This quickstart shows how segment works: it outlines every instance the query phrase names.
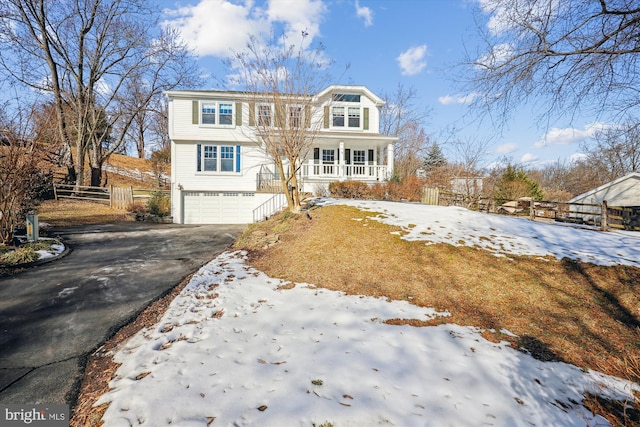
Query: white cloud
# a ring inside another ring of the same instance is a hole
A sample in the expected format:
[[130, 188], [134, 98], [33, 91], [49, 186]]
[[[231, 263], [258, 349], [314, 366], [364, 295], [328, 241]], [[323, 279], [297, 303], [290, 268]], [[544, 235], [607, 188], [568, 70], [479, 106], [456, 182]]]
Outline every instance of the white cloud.
[[356, 14], [359, 18], [363, 18], [365, 26], [366, 27], [371, 26], [373, 23], [373, 13], [369, 7], [365, 7], [363, 6], [361, 7], [358, 0], [356, 0], [355, 6], [356, 8]]
[[308, 34], [308, 38], [304, 41], [307, 47], [312, 42], [313, 38], [320, 35], [320, 25], [323, 15], [327, 10], [322, 0], [299, 0], [293, 1], [269, 0], [267, 13], [270, 23], [283, 23], [285, 34], [290, 43], [297, 43], [303, 32]]
[[552, 128], [538, 141], [533, 145], [537, 148], [553, 145], [567, 145], [577, 143], [594, 136], [597, 131], [610, 127], [611, 126], [603, 123], [597, 122], [585, 125], [583, 129], [569, 128]]
[[478, 95], [476, 92], [465, 95], [458, 95], [454, 96], [450, 95], [443, 96], [438, 98], [438, 102], [443, 105], [462, 104], [470, 104]]
[[491, 51], [481, 56], [477, 61], [477, 67], [483, 67], [494, 68], [504, 63], [510, 59], [514, 54], [514, 50], [512, 45], [508, 43], [501, 43], [503, 44], [498, 44], [492, 47]]
[[523, 163], [528, 163], [537, 161], [539, 158], [539, 157], [531, 153], [527, 153], [522, 156], [521, 161]]
[[[559, 0], [552, 0], [550, 3], [546, 1], [542, 2], [533, 2], [531, 1], [519, 3], [513, 2], [506, 2], [503, 0], [477, 0], [483, 13], [490, 16], [487, 22], [487, 27], [492, 34], [498, 35], [522, 25], [542, 27], [548, 18], [558, 12], [560, 5]], [[520, 10], [516, 7], [521, 4]]]
[[516, 144], [514, 143], [506, 143], [496, 147], [495, 152], [499, 154], [509, 154], [515, 152], [518, 148]]
[[162, 24], [166, 26], [172, 26], [178, 29], [184, 41], [200, 56], [213, 56], [228, 57], [235, 51], [242, 51], [246, 46], [250, 36], [268, 36], [274, 25], [281, 25], [289, 43], [297, 43], [303, 31], [309, 35], [304, 43], [308, 45], [320, 32], [320, 23], [327, 9], [321, 0], [298, 0], [294, 2], [271, 0], [262, 7], [256, 6], [252, 0], [241, 3], [236, 3], [229, 0], [201, 0], [197, 5], [183, 7], [175, 10], [165, 9], [164, 12], [167, 19]]
[[252, 4], [235, 4], [225, 0], [219, 1], [203, 1], [196, 5], [183, 7], [174, 11], [164, 10], [168, 18], [163, 24], [173, 26], [178, 29], [184, 41], [200, 56], [229, 56], [233, 50], [238, 51], [244, 49], [251, 35], [268, 29], [268, 23], [267, 18], [256, 13], [252, 14]]
[[427, 53], [427, 46], [423, 44], [423, 45], [412, 47], [403, 52], [396, 58], [402, 70], [402, 75], [415, 75], [421, 72], [426, 66], [426, 60], [424, 59]]
[[587, 158], [587, 155], [583, 153], [575, 153], [568, 158], [568, 159], [570, 163], [572, 163], [584, 160]]

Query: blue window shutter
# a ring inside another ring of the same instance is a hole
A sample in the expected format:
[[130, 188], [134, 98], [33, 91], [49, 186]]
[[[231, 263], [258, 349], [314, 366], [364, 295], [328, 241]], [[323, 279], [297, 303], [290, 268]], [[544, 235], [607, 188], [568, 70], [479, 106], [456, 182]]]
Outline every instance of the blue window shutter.
[[238, 145], [236, 147], [236, 172], [238, 172], [239, 174], [241, 167], [241, 161], [240, 157], [241, 147], [242, 146]]
[[197, 144], [197, 171], [200, 172], [201, 170], [201, 160], [202, 146], [201, 144]]

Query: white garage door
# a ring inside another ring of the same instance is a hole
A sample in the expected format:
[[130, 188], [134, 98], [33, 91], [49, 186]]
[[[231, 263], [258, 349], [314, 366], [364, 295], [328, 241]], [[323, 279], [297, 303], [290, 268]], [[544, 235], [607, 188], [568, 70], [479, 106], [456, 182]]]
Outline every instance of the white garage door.
[[239, 192], [208, 192], [186, 191], [183, 194], [183, 222], [186, 224], [240, 224], [251, 223], [253, 219], [253, 210], [255, 206], [255, 193]]

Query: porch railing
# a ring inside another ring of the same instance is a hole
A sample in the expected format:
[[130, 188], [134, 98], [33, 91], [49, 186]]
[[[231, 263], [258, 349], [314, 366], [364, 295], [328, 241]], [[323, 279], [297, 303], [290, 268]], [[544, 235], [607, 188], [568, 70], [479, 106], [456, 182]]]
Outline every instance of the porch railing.
[[256, 177], [256, 188], [258, 192], [278, 193], [283, 192], [282, 182], [279, 175], [274, 173], [268, 172], [259, 172]]
[[375, 165], [346, 165], [332, 164], [304, 164], [302, 167], [302, 173], [303, 177], [314, 178], [354, 179], [368, 179], [383, 180], [387, 178], [387, 166]]

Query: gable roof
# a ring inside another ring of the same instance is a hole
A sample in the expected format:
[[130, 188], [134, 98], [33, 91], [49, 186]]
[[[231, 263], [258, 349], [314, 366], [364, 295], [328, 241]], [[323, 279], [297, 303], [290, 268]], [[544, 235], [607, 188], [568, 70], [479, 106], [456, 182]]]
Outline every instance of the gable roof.
[[329, 94], [342, 92], [351, 93], [358, 93], [363, 94], [373, 101], [377, 107], [383, 106], [386, 102], [372, 92], [366, 87], [361, 85], [331, 85], [316, 95], [319, 99]]
[[620, 183], [629, 179], [637, 179], [640, 186], [640, 173], [636, 172], [633, 172], [629, 174], [612, 181], [608, 183], [602, 185], [594, 189], [579, 195], [569, 200], [569, 203], [577, 202], [578, 201], [594, 195], [601, 191], [611, 188]]
[[[262, 93], [254, 93], [245, 91], [221, 90], [212, 89], [208, 90], [170, 90], [162, 92], [168, 97], [194, 98], [213, 95], [222, 97], [239, 98], [244, 98], [263, 95]], [[372, 92], [367, 87], [360, 85], [331, 85], [315, 95], [308, 95], [286, 94], [287, 96], [298, 97], [313, 96], [318, 99], [333, 93], [357, 93], [362, 94], [372, 100], [377, 107], [383, 106], [386, 102]]]

